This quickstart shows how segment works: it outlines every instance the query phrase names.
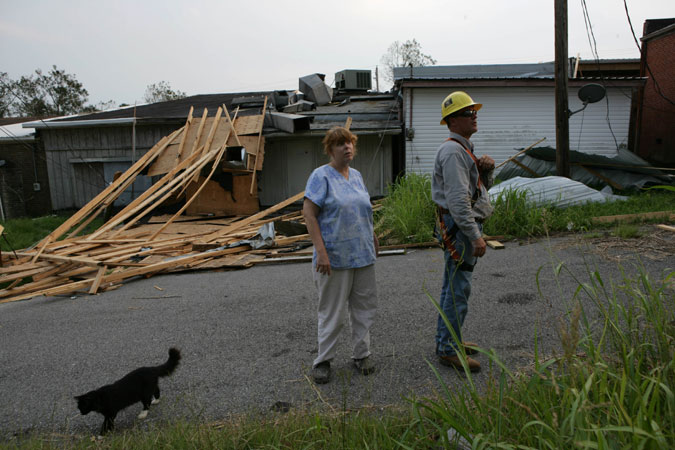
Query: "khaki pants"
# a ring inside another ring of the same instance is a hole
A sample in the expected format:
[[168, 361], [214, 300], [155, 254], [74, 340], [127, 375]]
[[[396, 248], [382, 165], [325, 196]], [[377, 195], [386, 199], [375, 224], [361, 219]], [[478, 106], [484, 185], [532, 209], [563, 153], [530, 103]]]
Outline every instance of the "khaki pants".
[[353, 351], [352, 358], [361, 359], [370, 355], [370, 330], [376, 314], [377, 300], [375, 274], [375, 264], [355, 269], [332, 270], [330, 277], [314, 271], [314, 281], [319, 294], [318, 309], [318, 355], [314, 362], [314, 366], [324, 361], [329, 361], [334, 358], [337, 341], [345, 320], [348, 309], [351, 329], [351, 339]]

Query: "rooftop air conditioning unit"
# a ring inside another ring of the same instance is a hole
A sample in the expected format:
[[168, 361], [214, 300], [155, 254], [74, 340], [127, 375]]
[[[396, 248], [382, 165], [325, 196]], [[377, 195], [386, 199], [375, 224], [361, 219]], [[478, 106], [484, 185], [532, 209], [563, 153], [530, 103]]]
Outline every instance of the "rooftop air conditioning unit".
[[370, 70], [343, 70], [335, 74], [335, 87], [339, 90], [361, 90], [366, 91], [372, 89], [372, 78]]

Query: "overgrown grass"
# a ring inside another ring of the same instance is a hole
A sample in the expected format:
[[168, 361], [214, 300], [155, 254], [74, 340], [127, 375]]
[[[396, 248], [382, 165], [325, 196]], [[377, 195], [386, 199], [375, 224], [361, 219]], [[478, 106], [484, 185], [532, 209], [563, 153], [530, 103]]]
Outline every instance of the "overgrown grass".
[[[591, 219], [598, 216], [604, 216], [641, 213], [645, 212], [674, 210], [675, 201], [675, 193], [667, 190], [655, 191], [646, 191], [630, 195], [627, 200], [601, 203], [591, 203], [563, 208], [559, 208], [552, 206], [532, 206], [526, 202], [526, 192], [522, 190], [508, 190], [500, 193], [494, 204], [495, 209], [493, 214], [486, 222], [484, 226], [484, 233], [488, 235], [504, 235], [522, 238], [545, 235], [552, 232], [584, 231], [607, 228], [614, 226], [613, 224], [594, 224]], [[651, 222], [662, 221], [662, 219], [638, 219], [634, 222]]]
[[[608, 283], [595, 271], [589, 269], [589, 279], [580, 283], [571, 297], [569, 314], [559, 329], [561, 348], [558, 356], [546, 359], [536, 350], [533, 370], [528, 374], [511, 372], [493, 352], [481, 351], [488, 356], [496, 373], [488, 384], [486, 392], [479, 395], [470, 373], [466, 371], [467, 381], [463, 390], [452, 390], [444, 386], [444, 397], [438, 401], [424, 400], [417, 403], [417, 425], [421, 434], [432, 433], [445, 437], [448, 429], [453, 428], [475, 448], [534, 449], [590, 448], [599, 449], [662, 449], [675, 447], [675, 298], [671, 287], [675, 272], [668, 273], [658, 282], [652, 281], [642, 269], [634, 279], [626, 276], [618, 283]], [[560, 263], [555, 272], [566, 271], [566, 267]], [[590, 306], [584, 306], [582, 299], [590, 301]]]
[[416, 242], [427, 242], [433, 240], [433, 236], [435, 221], [435, 207], [431, 197], [431, 178], [427, 175], [411, 173], [403, 177], [399, 178], [396, 183], [389, 186], [389, 194], [383, 201], [383, 208], [375, 215], [376, 231], [379, 235], [384, 237], [391, 243]]
[[[53, 215], [36, 218], [26, 218], [10, 219], [0, 223], [4, 228], [4, 237], [0, 238], [0, 248], [3, 252], [13, 250], [23, 249], [31, 246], [39, 241], [57, 228], [70, 217], [70, 213], [62, 213], [57, 215]], [[99, 218], [92, 221], [85, 229], [83, 233], [91, 233], [103, 224], [103, 220]]]
[[[574, 232], [611, 228], [614, 224], [593, 224], [591, 218], [598, 216], [629, 214], [657, 211], [669, 211], [675, 209], [675, 193], [669, 185], [656, 189], [652, 189], [637, 193], [630, 193], [627, 200], [602, 203], [590, 203], [564, 208], [549, 206], [533, 206], [526, 201], [526, 192], [522, 190], [503, 191], [493, 203], [494, 213], [484, 224], [484, 233], [491, 236], [502, 236], [522, 238], [542, 236], [556, 232]], [[383, 200], [383, 208], [375, 214], [376, 231], [385, 243], [400, 243], [427, 242], [433, 240], [433, 233], [435, 222], [436, 207], [431, 198], [431, 180], [429, 176], [411, 173], [398, 179], [389, 189], [389, 196]], [[662, 219], [636, 219], [637, 222], [655, 222]], [[621, 235], [626, 229], [615, 230], [615, 234]]]

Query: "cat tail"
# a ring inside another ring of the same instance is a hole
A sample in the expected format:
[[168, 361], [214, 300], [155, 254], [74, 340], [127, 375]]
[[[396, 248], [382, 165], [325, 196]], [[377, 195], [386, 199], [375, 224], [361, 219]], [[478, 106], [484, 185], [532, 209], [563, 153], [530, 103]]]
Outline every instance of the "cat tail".
[[180, 351], [173, 347], [169, 349], [169, 358], [167, 362], [157, 367], [159, 376], [164, 377], [169, 375], [173, 373], [173, 372], [179, 364], [181, 357]]

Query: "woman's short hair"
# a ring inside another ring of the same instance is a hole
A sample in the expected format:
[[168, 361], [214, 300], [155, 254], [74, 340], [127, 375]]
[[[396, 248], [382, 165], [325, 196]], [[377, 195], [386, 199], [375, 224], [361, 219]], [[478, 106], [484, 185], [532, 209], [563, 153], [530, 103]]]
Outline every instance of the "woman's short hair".
[[330, 129], [326, 134], [322, 142], [324, 146], [324, 153], [330, 156], [330, 151], [333, 146], [337, 145], [341, 145], [349, 141], [350, 141], [354, 147], [354, 155], [356, 155], [356, 143], [358, 139], [357, 136], [344, 127], [337, 126]]

